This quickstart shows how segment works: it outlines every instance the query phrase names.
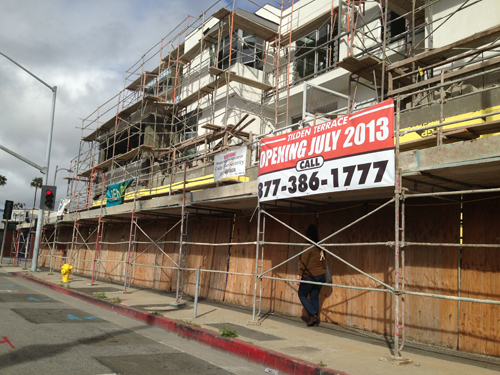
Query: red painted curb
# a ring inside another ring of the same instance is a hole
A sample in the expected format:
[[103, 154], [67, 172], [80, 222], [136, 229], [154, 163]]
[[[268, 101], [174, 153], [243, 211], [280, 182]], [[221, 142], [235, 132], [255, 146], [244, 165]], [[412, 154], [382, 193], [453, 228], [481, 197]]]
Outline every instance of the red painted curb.
[[199, 328], [164, 317], [154, 315], [144, 311], [127, 306], [112, 303], [106, 300], [99, 299], [75, 290], [65, 288], [38, 278], [28, 276], [20, 273], [15, 272], [11, 275], [30, 281], [31, 281], [51, 289], [123, 315], [137, 319], [151, 325], [177, 333], [181, 337], [198, 341], [199, 342], [237, 355], [251, 361], [256, 362], [291, 375], [347, 375], [346, 373], [330, 369], [320, 367], [313, 363], [283, 354], [275, 351], [250, 344], [238, 339], [223, 337], [216, 333], [202, 328]]

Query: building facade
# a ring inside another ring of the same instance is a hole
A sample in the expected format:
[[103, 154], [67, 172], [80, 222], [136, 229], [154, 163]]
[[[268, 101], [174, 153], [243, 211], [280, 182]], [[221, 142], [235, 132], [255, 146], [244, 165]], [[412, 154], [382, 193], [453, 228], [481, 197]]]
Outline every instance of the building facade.
[[[184, 294], [194, 294], [196, 268], [202, 271], [200, 294], [206, 298], [251, 307], [253, 320], [264, 310], [299, 316], [304, 313], [296, 294], [297, 256], [308, 243], [300, 236], [310, 223], [316, 223], [330, 255], [327, 262], [334, 271], [333, 284], [322, 291], [322, 320], [393, 337], [396, 355], [405, 339], [459, 350], [499, 356], [497, 321], [500, 317], [498, 236], [494, 229], [499, 220], [500, 156], [498, 136], [500, 121], [499, 2], [492, 0], [469, 2], [458, 1], [390, 0], [386, 2], [322, 0], [288, 0], [277, 6], [267, 4], [255, 10], [254, 5], [231, 2], [227, 7], [188, 19], [126, 72], [125, 88], [83, 121], [80, 151], [70, 165], [73, 171], [69, 212], [59, 219], [54, 215], [46, 220], [42, 262], [72, 263], [79, 272], [123, 283], [125, 289], [132, 283], [175, 292], [180, 300]], [[259, 203], [257, 179], [261, 140], [352, 114], [389, 98], [395, 99], [395, 187], [354, 190]], [[214, 176], [214, 157], [240, 147], [246, 148], [245, 174], [217, 180]], [[110, 206], [105, 195], [111, 185], [124, 184], [123, 204]]]

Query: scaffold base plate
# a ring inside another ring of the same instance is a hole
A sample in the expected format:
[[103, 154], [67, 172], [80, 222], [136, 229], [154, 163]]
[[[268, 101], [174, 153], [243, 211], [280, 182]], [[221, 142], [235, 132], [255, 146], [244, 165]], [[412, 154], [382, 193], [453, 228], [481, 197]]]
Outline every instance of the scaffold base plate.
[[386, 362], [397, 365], [406, 365], [411, 364], [414, 362], [411, 360], [406, 358], [390, 356], [385, 356], [387, 357], [380, 357], [379, 360], [385, 362]]
[[251, 321], [247, 321], [247, 325], [250, 326], [261, 326], [261, 322], [259, 321], [255, 321], [249, 320]]

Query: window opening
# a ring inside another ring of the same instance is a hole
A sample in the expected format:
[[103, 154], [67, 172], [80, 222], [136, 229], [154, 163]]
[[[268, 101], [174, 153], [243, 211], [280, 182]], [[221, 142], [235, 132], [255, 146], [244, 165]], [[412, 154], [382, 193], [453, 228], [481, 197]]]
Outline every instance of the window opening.
[[[263, 70], [263, 60], [264, 41], [261, 39], [243, 30], [236, 30], [233, 37], [231, 57], [232, 64], [237, 63], [241, 63], [246, 66], [260, 70]], [[218, 61], [217, 68], [224, 70], [229, 68], [229, 58], [230, 40], [228, 35], [221, 39], [218, 55]], [[215, 65], [214, 58], [214, 53], [211, 49], [210, 51], [211, 66]]]
[[[334, 39], [336, 38], [330, 39], [330, 31], [331, 25], [325, 25], [319, 29], [312, 32], [306, 36], [300, 39], [295, 42], [295, 79], [296, 81], [318, 73], [335, 64], [338, 60], [338, 42]], [[332, 35], [337, 35], [336, 26]], [[329, 48], [332, 48], [332, 54], [328, 53]]]
[[[218, 68], [224, 70], [229, 68], [230, 42], [229, 34], [228, 36], [223, 37], [220, 43], [220, 48], [218, 54]], [[233, 39], [231, 57], [231, 61], [234, 63], [237, 57], [237, 46], [236, 39], [234, 36]]]
[[291, 131], [294, 131], [299, 129], [300, 125], [299, 123], [302, 119], [302, 115], [298, 115], [291, 118], [291, 123], [294, 124], [291, 129]]
[[388, 38], [392, 39], [406, 32], [406, 22], [405, 18], [390, 10], [388, 10], [388, 24], [387, 26]]

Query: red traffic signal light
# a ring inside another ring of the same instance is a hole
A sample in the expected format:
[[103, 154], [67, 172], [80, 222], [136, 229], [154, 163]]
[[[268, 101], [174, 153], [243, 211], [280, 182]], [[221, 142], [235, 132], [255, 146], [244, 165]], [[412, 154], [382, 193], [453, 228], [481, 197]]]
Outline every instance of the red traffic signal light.
[[43, 209], [50, 210], [54, 210], [55, 208], [56, 190], [56, 186], [49, 186], [46, 185], [42, 186], [42, 192], [40, 200], [40, 208]]

